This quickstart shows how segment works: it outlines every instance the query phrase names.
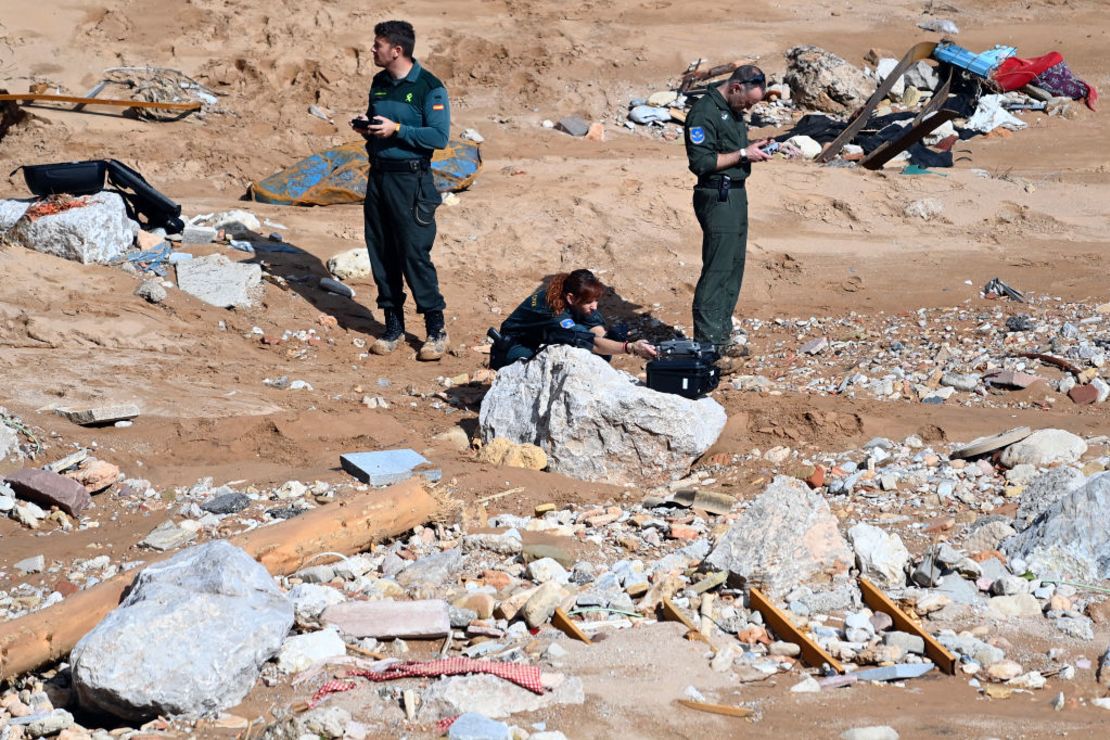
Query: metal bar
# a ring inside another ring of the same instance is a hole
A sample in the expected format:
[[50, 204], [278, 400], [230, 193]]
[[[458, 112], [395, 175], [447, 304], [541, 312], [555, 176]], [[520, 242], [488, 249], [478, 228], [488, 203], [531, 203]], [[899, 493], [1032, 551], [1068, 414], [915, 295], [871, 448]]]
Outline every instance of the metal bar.
[[0, 101], [35, 102], [48, 102], [71, 103], [86, 105], [104, 105], [131, 108], [154, 108], [187, 112], [199, 110], [203, 107], [200, 102], [163, 102], [92, 98], [88, 97], [42, 94], [23, 93], [19, 94], [0, 94]]
[[827, 665], [838, 673], [844, 673], [843, 665], [830, 655], [815, 642], [793, 625], [788, 616], [771, 603], [757, 588], [751, 587], [749, 593], [750, 606], [760, 612], [766, 622], [780, 639], [798, 644], [801, 649], [801, 656], [807, 665], [817, 668]]
[[872, 610], [886, 612], [892, 619], [894, 624], [899, 630], [917, 635], [924, 640], [926, 655], [944, 672], [953, 676], [956, 671], [956, 658], [917, 623], [913, 620], [879, 589], [863, 577], [858, 580], [863, 600]]
[[935, 42], [921, 42], [910, 48], [891, 73], [887, 76], [860, 110], [853, 116], [845, 130], [824, 149], [816, 158], [817, 163], [825, 163], [829, 161], [866, 126], [878, 105], [909, 67], [919, 61], [930, 58], [937, 45]]

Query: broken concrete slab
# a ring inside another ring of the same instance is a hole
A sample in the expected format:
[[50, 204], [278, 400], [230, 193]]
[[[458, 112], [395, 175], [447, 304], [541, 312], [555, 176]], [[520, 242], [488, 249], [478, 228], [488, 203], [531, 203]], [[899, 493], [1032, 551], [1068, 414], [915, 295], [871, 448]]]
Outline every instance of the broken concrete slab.
[[55, 506], [70, 516], [77, 517], [91, 504], [90, 494], [80, 483], [64, 476], [44, 470], [27, 468], [10, 473], [5, 479], [19, 498], [47, 509]]
[[322, 623], [336, 627], [345, 635], [360, 638], [371, 637], [379, 639], [440, 639], [449, 634], [451, 628], [448, 602], [441, 600], [401, 601], [384, 600], [378, 601], [351, 601], [327, 607], [320, 616]]
[[424, 469], [423, 466], [430, 466], [431, 462], [412, 449], [398, 449], [381, 451], [348, 453], [341, 455], [340, 462], [343, 469], [362, 482], [375, 486], [386, 486], [406, 480], [416, 475], [421, 475], [433, 484], [441, 478], [442, 472], [438, 469]]
[[107, 404], [109, 405], [93, 406], [81, 408], [59, 408], [56, 412], [72, 422], [83, 426], [104, 425], [113, 423], [117, 421], [132, 419], [140, 415], [140, 408], [135, 404]]
[[260, 290], [262, 275], [261, 265], [246, 263], [234, 262], [223, 255], [216, 254], [181, 262], [176, 265], [178, 288], [211, 305], [223, 308], [252, 306]]

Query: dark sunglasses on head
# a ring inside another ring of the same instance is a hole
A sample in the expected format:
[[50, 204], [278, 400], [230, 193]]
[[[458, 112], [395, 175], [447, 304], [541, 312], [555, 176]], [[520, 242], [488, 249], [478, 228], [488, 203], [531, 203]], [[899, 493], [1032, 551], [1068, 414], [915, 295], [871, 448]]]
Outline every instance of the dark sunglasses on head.
[[739, 84], [745, 84], [756, 85], [760, 87], [766, 87], [766, 78], [764, 74], [760, 74], [751, 78], [735, 81]]

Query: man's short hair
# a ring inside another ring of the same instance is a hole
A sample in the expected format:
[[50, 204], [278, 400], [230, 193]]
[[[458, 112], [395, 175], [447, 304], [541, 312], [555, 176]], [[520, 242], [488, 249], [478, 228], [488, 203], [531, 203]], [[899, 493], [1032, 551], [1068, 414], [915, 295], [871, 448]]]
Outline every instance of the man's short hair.
[[731, 84], [736, 83], [744, 84], [747, 89], [757, 87], [766, 89], [766, 78], [764, 72], [758, 67], [754, 65], [742, 65], [734, 71], [727, 81]]
[[385, 38], [391, 45], [400, 47], [404, 56], [411, 59], [413, 56], [415, 44], [415, 30], [410, 22], [398, 20], [391, 20], [378, 23], [374, 28], [375, 38]]

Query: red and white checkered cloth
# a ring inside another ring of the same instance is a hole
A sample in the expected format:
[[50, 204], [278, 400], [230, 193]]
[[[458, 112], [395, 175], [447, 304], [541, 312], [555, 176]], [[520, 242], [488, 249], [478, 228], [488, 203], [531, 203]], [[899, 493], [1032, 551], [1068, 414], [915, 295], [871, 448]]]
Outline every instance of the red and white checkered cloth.
[[334, 693], [339, 693], [349, 691], [355, 688], [356, 683], [351, 681], [331, 680], [325, 683], [317, 690], [313, 696], [307, 703], [309, 708], [314, 708], [327, 696]]
[[460, 657], [422, 662], [413, 661], [391, 664], [382, 671], [356, 670], [347, 673], [348, 677], [363, 677], [376, 682], [405, 678], [438, 676], [481, 673], [490, 674], [511, 682], [537, 694], [544, 694], [545, 690], [541, 682], [541, 672], [539, 667], [519, 663], [484, 661]]

